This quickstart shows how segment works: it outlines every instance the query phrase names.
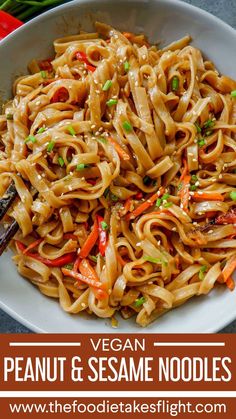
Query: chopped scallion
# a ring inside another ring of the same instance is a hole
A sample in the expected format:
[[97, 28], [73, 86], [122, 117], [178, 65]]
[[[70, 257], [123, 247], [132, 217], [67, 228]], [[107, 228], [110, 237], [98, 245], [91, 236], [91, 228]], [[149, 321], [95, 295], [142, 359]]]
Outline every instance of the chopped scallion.
[[202, 130], [199, 124], [197, 123], [199, 122], [195, 122], [195, 124], [194, 124], [196, 128], [197, 132], [197, 133], [201, 133]]
[[70, 135], [75, 136], [76, 134], [75, 130], [74, 129], [70, 124], [67, 128], [70, 134]]
[[32, 143], [36, 143], [37, 140], [36, 140], [35, 136], [31, 135], [30, 135], [25, 139], [25, 143], [32, 142]]
[[60, 156], [58, 158], [58, 162], [61, 167], [63, 167], [65, 163], [63, 158]]
[[93, 255], [90, 255], [89, 258], [90, 259], [94, 262], [97, 263], [97, 257]]
[[130, 68], [130, 65], [128, 61], [125, 61], [124, 64], [124, 68], [125, 72], [128, 72]]
[[146, 298], [142, 296], [142, 297], [139, 298], [135, 300], [134, 304], [136, 308], [140, 307], [145, 303], [146, 299]]
[[190, 191], [194, 191], [198, 188], [197, 187], [196, 185], [190, 185]]
[[156, 207], [160, 208], [158, 207], [160, 207], [162, 202], [161, 198], [158, 198], [156, 201]]
[[54, 141], [50, 141], [47, 147], [47, 152], [49, 152], [50, 153], [53, 149], [55, 145], [55, 142]]
[[236, 201], [236, 191], [232, 191], [230, 194], [230, 198], [234, 201]]
[[231, 92], [231, 97], [232, 97], [236, 98], [236, 90], [232, 91]]
[[106, 102], [107, 106], [109, 106], [110, 107], [117, 104], [118, 102], [118, 100], [116, 99], [110, 99]]
[[127, 132], [131, 132], [133, 128], [129, 121], [124, 121], [123, 123], [123, 127]]
[[104, 192], [104, 194], [103, 194], [106, 199], [109, 194], [109, 187], [107, 187]]
[[117, 202], [119, 199], [119, 197], [112, 193], [110, 195], [111, 200], [115, 202]]
[[163, 204], [164, 209], [165, 208], [168, 208], [174, 204], [171, 202], [167, 202]]
[[203, 128], [212, 128], [214, 125], [214, 121], [211, 119], [207, 120], [203, 125]]
[[204, 279], [204, 273], [206, 272], [207, 268], [207, 267], [208, 266], [204, 265], [200, 268], [199, 275], [199, 279], [202, 280]]
[[203, 147], [206, 143], [205, 139], [202, 138], [198, 140], [198, 143], [199, 147]]
[[106, 139], [102, 137], [98, 137], [97, 139], [96, 137], [96, 140], [102, 142], [102, 143], [107, 144], [107, 140]]
[[179, 78], [176, 76], [174, 76], [171, 81], [171, 87], [172, 91], [177, 91], [179, 87]]
[[40, 127], [37, 132], [37, 134], [43, 133], [45, 131], [45, 127]]
[[69, 270], [72, 270], [74, 265], [71, 263], [69, 264], [67, 264], [62, 267]]
[[47, 76], [46, 71], [42, 70], [43, 71], [40, 71], [41, 76], [44, 80]]
[[103, 222], [102, 220], [101, 225], [102, 230], [107, 230], [108, 229], [108, 225], [104, 220]]
[[107, 80], [104, 84], [102, 90], [105, 91], [109, 90], [112, 85], [112, 81], [111, 80]]
[[79, 171], [90, 167], [90, 165], [82, 163], [81, 163], [76, 166], [76, 170]]

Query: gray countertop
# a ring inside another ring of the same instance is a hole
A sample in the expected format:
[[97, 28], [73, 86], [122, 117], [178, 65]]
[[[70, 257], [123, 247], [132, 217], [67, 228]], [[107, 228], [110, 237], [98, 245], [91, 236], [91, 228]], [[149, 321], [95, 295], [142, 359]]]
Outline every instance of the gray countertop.
[[[235, 0], [217, 0], [219, 1], [211, 0], [184, 0], [186, 2], [204, 9], [220, 18], [235, 28], [236, 28], [236, 13]], [[0, 309], [0, 333], [30, 333], [30, 330], [26, 328], [16, 321], [9, 316]], [[226, 333], [236, 333], [236, 321], [235, 321], [220, 332]]]

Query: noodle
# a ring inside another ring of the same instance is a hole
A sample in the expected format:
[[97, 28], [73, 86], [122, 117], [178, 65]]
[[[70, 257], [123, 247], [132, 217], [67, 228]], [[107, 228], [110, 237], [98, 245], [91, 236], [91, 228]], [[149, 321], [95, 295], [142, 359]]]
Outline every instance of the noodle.
[[0, 193], [2, 197], [10, 183], [14, 182], [18, 195], [5, 217], [6, 224], [16, 219], [20, 229], [11, 243], [16, 253], [13, 258], [20, 274], [31, 281], [45, 295], [58, 299], [63, 311], [76, 314], [82, 311], [104, 318], [113, 317], [118, 310], [125, 319], [135, 315], [138, 325], [145, 326], [164, 313], [196, 296], [209, 293], [216, 284], [226, 284], [232, 291], [234, 287], [232, 275], [236, 265], [236, 82], [228, 77], [219, 75], [212, 63], [205, 61], [200, 51], [189, 44], [191, 39], [188, 35], [162, 49], [149, 45], [144, 36], [118, 32], [106, 24], [96, 23], [96, 33], [83, 33], [54, 40], [55, 56], [53, 60], [33, 61], [29, 64], [30, 75], [20, 77], [14, 84], [14, 98], [5, 104], [0, 119]]

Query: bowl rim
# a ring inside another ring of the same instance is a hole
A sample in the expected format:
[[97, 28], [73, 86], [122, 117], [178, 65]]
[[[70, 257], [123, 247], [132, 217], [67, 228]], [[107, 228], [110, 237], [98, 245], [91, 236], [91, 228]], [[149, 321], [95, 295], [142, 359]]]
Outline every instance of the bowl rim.
[[[7, 37], [0, 41], [0, 49], [8, 45], [8, 43], [12, 41], [26, 31], [32, 27], [37, 23], [44, 20], [46, 18], [55, 15], [60, 11], [72, 9], [79, 6], [81, 4], [95, 4], [97, 0], [73, 0], [50, 9], [30, 20], [10, 34]], [[222, 28], [230, 32], [236, 40], [236, 29], [235, 29], [227, 23], [222, 20], [218, 17], [203, 9], [194, 5], [178, 0], [148, 0], [151, 2], [161, 4], [167, 8], [176, 7], [181, 10], [189, 12], [195, 11], [199, 17], [207, 18], [217, 24]], [[14, 319], [32, 331], [39, 333], [48, 333], [47, 331], [32, 323], [21, 315], [20, 315], [13, 309], [0, 300], [0, 308]], [[207, 329], [204, 333], [215, 333], [222, 329], [236, 318], [236, 312], [229, 312], [215, 325], [213, 325]], [[146, 0], [122, 0], [123, 3], [128, 3], [131, 5], [137, 3], [146, 3]], [[112, 0], [103, 0], [103, 2], [109, 4]], [[125, 334], [131, 331], [121, 331]], [[156, 333], [150, 331], [146, 333]]]

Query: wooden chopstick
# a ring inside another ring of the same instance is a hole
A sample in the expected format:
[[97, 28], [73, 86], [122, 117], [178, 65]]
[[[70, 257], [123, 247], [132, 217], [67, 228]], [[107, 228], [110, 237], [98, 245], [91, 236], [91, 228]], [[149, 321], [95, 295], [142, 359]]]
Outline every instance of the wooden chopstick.
[[0, 221], [3, 218], [13, 202], [17, 195], [17, 191], [13, 182], [9, 185], [9, 186], [3, 197], [0, 200]]
[[7, 247], [10, 241], [14, 236], [18, 230], [19, 228], [19, 227], [18, 223], [14, 220], [0, 237], [0, 257], [4, 251]]

